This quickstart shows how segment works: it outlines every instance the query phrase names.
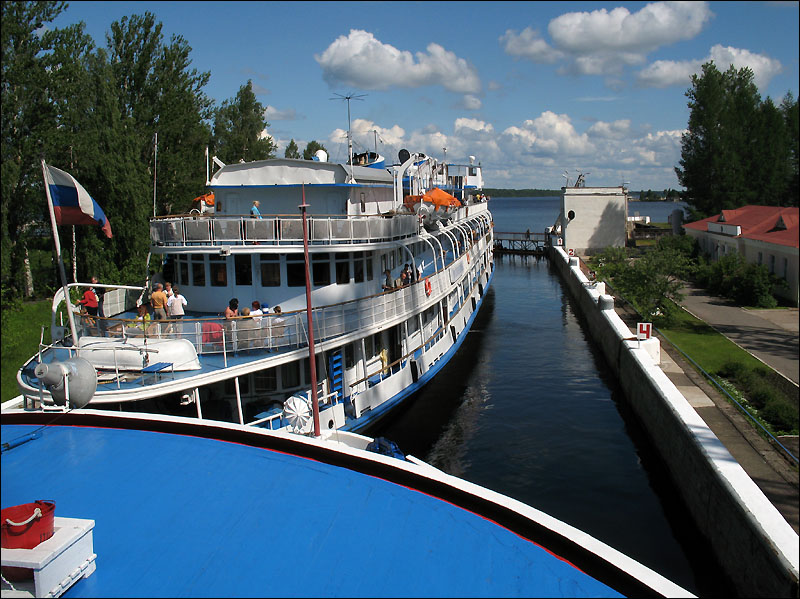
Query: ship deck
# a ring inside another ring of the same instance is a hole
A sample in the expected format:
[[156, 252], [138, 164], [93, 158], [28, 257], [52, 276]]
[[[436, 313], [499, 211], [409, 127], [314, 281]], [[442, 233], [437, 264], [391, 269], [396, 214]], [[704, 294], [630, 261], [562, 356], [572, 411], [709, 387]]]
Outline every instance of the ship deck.
[[478, 596], [619, 596], [618, 592], [581, 571], [538, 539], [530, 540], [481, 515], [408, 484], [390, 482], [391, 474], [372, 475], [315, 457], [296, 455], [291, 448], [255, 447], [236, 439], [196, 437], [188, 428], [181, 434], [100, 426], [37, 426], [30, 424], [2, 424], [2, 440], [4, 444], [38, 430], [42, 435], [2, 453], [2, 507], [46, 499], [56, 501], [56, 516], [93, 520], [97, 571], [68, 590], [65, 597], [145, 596]]

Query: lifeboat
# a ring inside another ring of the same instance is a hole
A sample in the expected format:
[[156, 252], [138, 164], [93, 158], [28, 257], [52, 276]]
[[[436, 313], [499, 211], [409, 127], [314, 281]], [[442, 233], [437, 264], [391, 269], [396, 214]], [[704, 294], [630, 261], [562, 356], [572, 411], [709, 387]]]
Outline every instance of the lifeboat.
[[[163, 362], [170, 363], [175, 372], [182, 371], [197, 370], [201, 368], [195, 348], [188, 339], [148, 339], [133, 337], [125, 339], [83, 336], [78, 341], [78, 355], [86, 360], [97, 369], [117, 369], [123, 371], [140, 371], [147, 363]], [[143, 360], [143, 355], [147, 355], [147, 360]]]
[[453, 196], [437, 187], [436, 187], [421, 195], [408, 195], [404, 197], [404, 203], [405, 207], [419, 215], [424, 225], [432, 224], [440, 220], [446, 220], [450, 218], [457, 209], [461, 206], [461, 202]]
[[196, 203], [203, 202], [206, 206], [211, 207], [215, 205], [215, 196], [213, 192], [210, 192], [203, 195], [197, 197], [191, 202]]

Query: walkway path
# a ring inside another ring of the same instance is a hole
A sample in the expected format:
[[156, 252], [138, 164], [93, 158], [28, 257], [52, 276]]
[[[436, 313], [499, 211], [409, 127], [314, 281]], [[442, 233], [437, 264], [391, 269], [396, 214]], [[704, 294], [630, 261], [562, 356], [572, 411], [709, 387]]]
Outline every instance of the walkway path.
[[686, 285], [684, 289], [685, 298], [682, 304], [684, 308], [696, 317], [704, 321], [734, 342], [797, 384], [800, 382], [800, 356], [798, 338], [798, 309], [756, 310], [744, 309], [725, 299], [710, 296], [702, 290]]

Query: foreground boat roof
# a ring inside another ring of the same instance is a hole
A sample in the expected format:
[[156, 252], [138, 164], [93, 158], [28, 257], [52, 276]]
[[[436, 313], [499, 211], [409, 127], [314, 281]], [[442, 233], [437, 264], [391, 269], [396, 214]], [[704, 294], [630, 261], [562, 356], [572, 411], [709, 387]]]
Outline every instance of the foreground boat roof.
[[[134, 595], [147, 596], [619, 596], [618, 591], [590, 576], [568, 561], [630, 593], [652, 595], [654, 591], [626, 572], [542, 524], [532, 524], [512, 511], [413, 471], [426, 468], [350, 448], [336, 449], [329, 443], [231, 426], [200, 425], [184, 419], [122, 418], [88, 410], [83, 414], [3, 414], [2, 495], [3, 508], [45, 498], [56, 502], [56, 516], [93, 520], [97, 571], [71, 588], [65, 596], [82, 597]], [[38, 431], [39, 436], [13, 447], [14, 442]], [[40, 427], [42, 416], [59, 424]], [[686, 592], [666, 582], [670, 594]]]

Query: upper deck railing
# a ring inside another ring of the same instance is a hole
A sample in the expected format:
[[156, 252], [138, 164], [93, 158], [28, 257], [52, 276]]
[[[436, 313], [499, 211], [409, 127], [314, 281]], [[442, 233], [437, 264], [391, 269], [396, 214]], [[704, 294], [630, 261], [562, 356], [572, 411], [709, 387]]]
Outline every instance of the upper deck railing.
[[[150, 220], [151, 244], [157, 246], [209, 246], [258, 244], [273, 245], [301, 245], [303, 241], [302, 217], [298, 215], [272, 215], [257, 219], [244, 216], [224, 216], [186, 215], [154, 218]], [[384, 241], [396, 241], [416, 235], [420, 230], [419, 218], [413, 214], [350, 216], [346, 215], [332, 216], [308, 216], [310, 243], [341, 244], [374, 243]], [[457, 222], [488, 210], [486, 203], [460, 207], [452, 217]]]

